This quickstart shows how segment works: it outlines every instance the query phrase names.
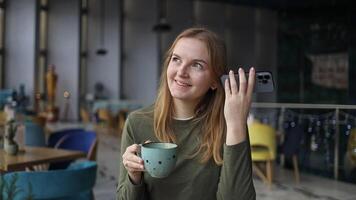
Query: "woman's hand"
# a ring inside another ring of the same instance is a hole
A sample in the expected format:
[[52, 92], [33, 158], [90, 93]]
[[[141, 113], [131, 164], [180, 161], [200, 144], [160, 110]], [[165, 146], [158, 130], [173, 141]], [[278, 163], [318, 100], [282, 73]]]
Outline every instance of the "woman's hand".
[[144, 171], [144, 162], [138, 155], [137, 157], [137, 153], [139, 153], [141, 149], [140, 145], [136, 144], [134, 144], [132, 145], [127, 147], [125, 152], [122, 157], [122, 161], [125, 168], [126, 169], [131, 180], [136, 185], [141, 183], [142, 175], [142, 171]]
[[227, 128], [226, 145], [233, 145], [241, 142], [246, 139], [246, 126], [247, 118], [249, 113], [255, 81], [255, 72], [254, 68], [250, 68], [248, 82], [247, 82], [244, 70], [241, 68], [239, 68], [239, 85], [237, 85], [233, 71], [229, 71], [229, 79], [225, 79], [225, 97], [224, 112]]

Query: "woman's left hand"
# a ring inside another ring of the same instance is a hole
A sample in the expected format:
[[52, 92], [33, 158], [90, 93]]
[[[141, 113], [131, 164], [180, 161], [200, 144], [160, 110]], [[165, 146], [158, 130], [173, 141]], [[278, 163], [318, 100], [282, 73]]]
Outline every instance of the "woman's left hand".
[[249, 113], [255, 81], [255, 68], [250, 68], [249, 74], [248, 81], [246, 80], [245, 71], [240, 67], [238, 71], [239, 75], [239, 86], [237, 83], [232, 69], [229, 73], [229, 79], [225, 79], [225, 95], [224, 114], [226, 122], [227, 128], [226, 144], [231, 145], [239, 143], [245, 140], [246, 136], [246, 126], [247, 118]]

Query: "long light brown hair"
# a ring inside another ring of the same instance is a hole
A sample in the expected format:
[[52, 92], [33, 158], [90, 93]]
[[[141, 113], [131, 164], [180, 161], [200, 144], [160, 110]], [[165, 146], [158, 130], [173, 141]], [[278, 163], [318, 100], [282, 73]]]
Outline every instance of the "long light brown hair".
[[227, 71], [226, 68], [226, 48], [224, 42], [214, 33], [204, 28], [189, 28], [179, 34], [167, 52], [165, 58], [163, 65], [163, 71], [161, 75], [157, 98], [155, 102], [154, 117], [154, 129], [156, 137], [161, 141], [172, 142], [176, 142], [176, 138], [171, 127], [173, 112], [173, 100], [168, 87], [167, 78], [167, 69], [172, 56], [173, 51], [178, 41], [182, 38], [193, 38], [204, 42], [208, 51], [210, 59], [209, 67], [211, 68], [212, 75], [217, 87], [215, 90], [210, 89], [205, 95], [195, 108], [196, 118], [195, 120], [202, 122], [201, 139], [201, 143], [193, 157], [199, 154], [201, 162], [206, 162], [213, 158], [216, 164], [221, 165], [222, 163], [222, 145], [225, 139], [225, 121], [223, 112], [225, 96], [223, 86], [220, 82], [220, 76]]

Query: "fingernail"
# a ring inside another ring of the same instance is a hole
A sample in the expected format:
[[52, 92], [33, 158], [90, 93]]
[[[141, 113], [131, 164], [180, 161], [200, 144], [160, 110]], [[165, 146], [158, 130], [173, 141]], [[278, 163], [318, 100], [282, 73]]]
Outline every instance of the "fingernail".
[[242, 68], [240, 66], [239, 71], [242, 72]]
[[251, 67], [251, 71], [254, 71], [255, 70], [254, 67]]

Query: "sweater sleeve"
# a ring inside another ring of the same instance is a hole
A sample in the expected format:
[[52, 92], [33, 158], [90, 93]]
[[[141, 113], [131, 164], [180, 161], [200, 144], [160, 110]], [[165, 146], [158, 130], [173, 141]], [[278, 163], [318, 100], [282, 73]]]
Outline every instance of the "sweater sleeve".
[[240, 143], [229, 146], [225, 144], [223, 148], [224, 148], [223, 159], [223, 163], [220, 174], [220, 179], [218, 185], [217, 195], [217, 200], [227, 200], [231, 199], [238, 200], [255, 200], [256, 198], [255, 188], [254, 187], [252, 177], [252, 166], [250, 144], [248, 139]]
[[145, 187], [143, 181], [138, 185], [134, 185], [131, 181], [127, 172], [122, 162], [122, 156], [128, 146], [134, 144], [134, 139], [132, 127], [131, 125], [132, 121], [130, 115], [129, 116], [126, 121], [125, 124], [123, 131], [121, 142], [121, 151], [119, 173], [119, 180], [116, 194], [117, 198], [117, 200], [142, 200], [146, 197], [144, 197], [145, 191]]

